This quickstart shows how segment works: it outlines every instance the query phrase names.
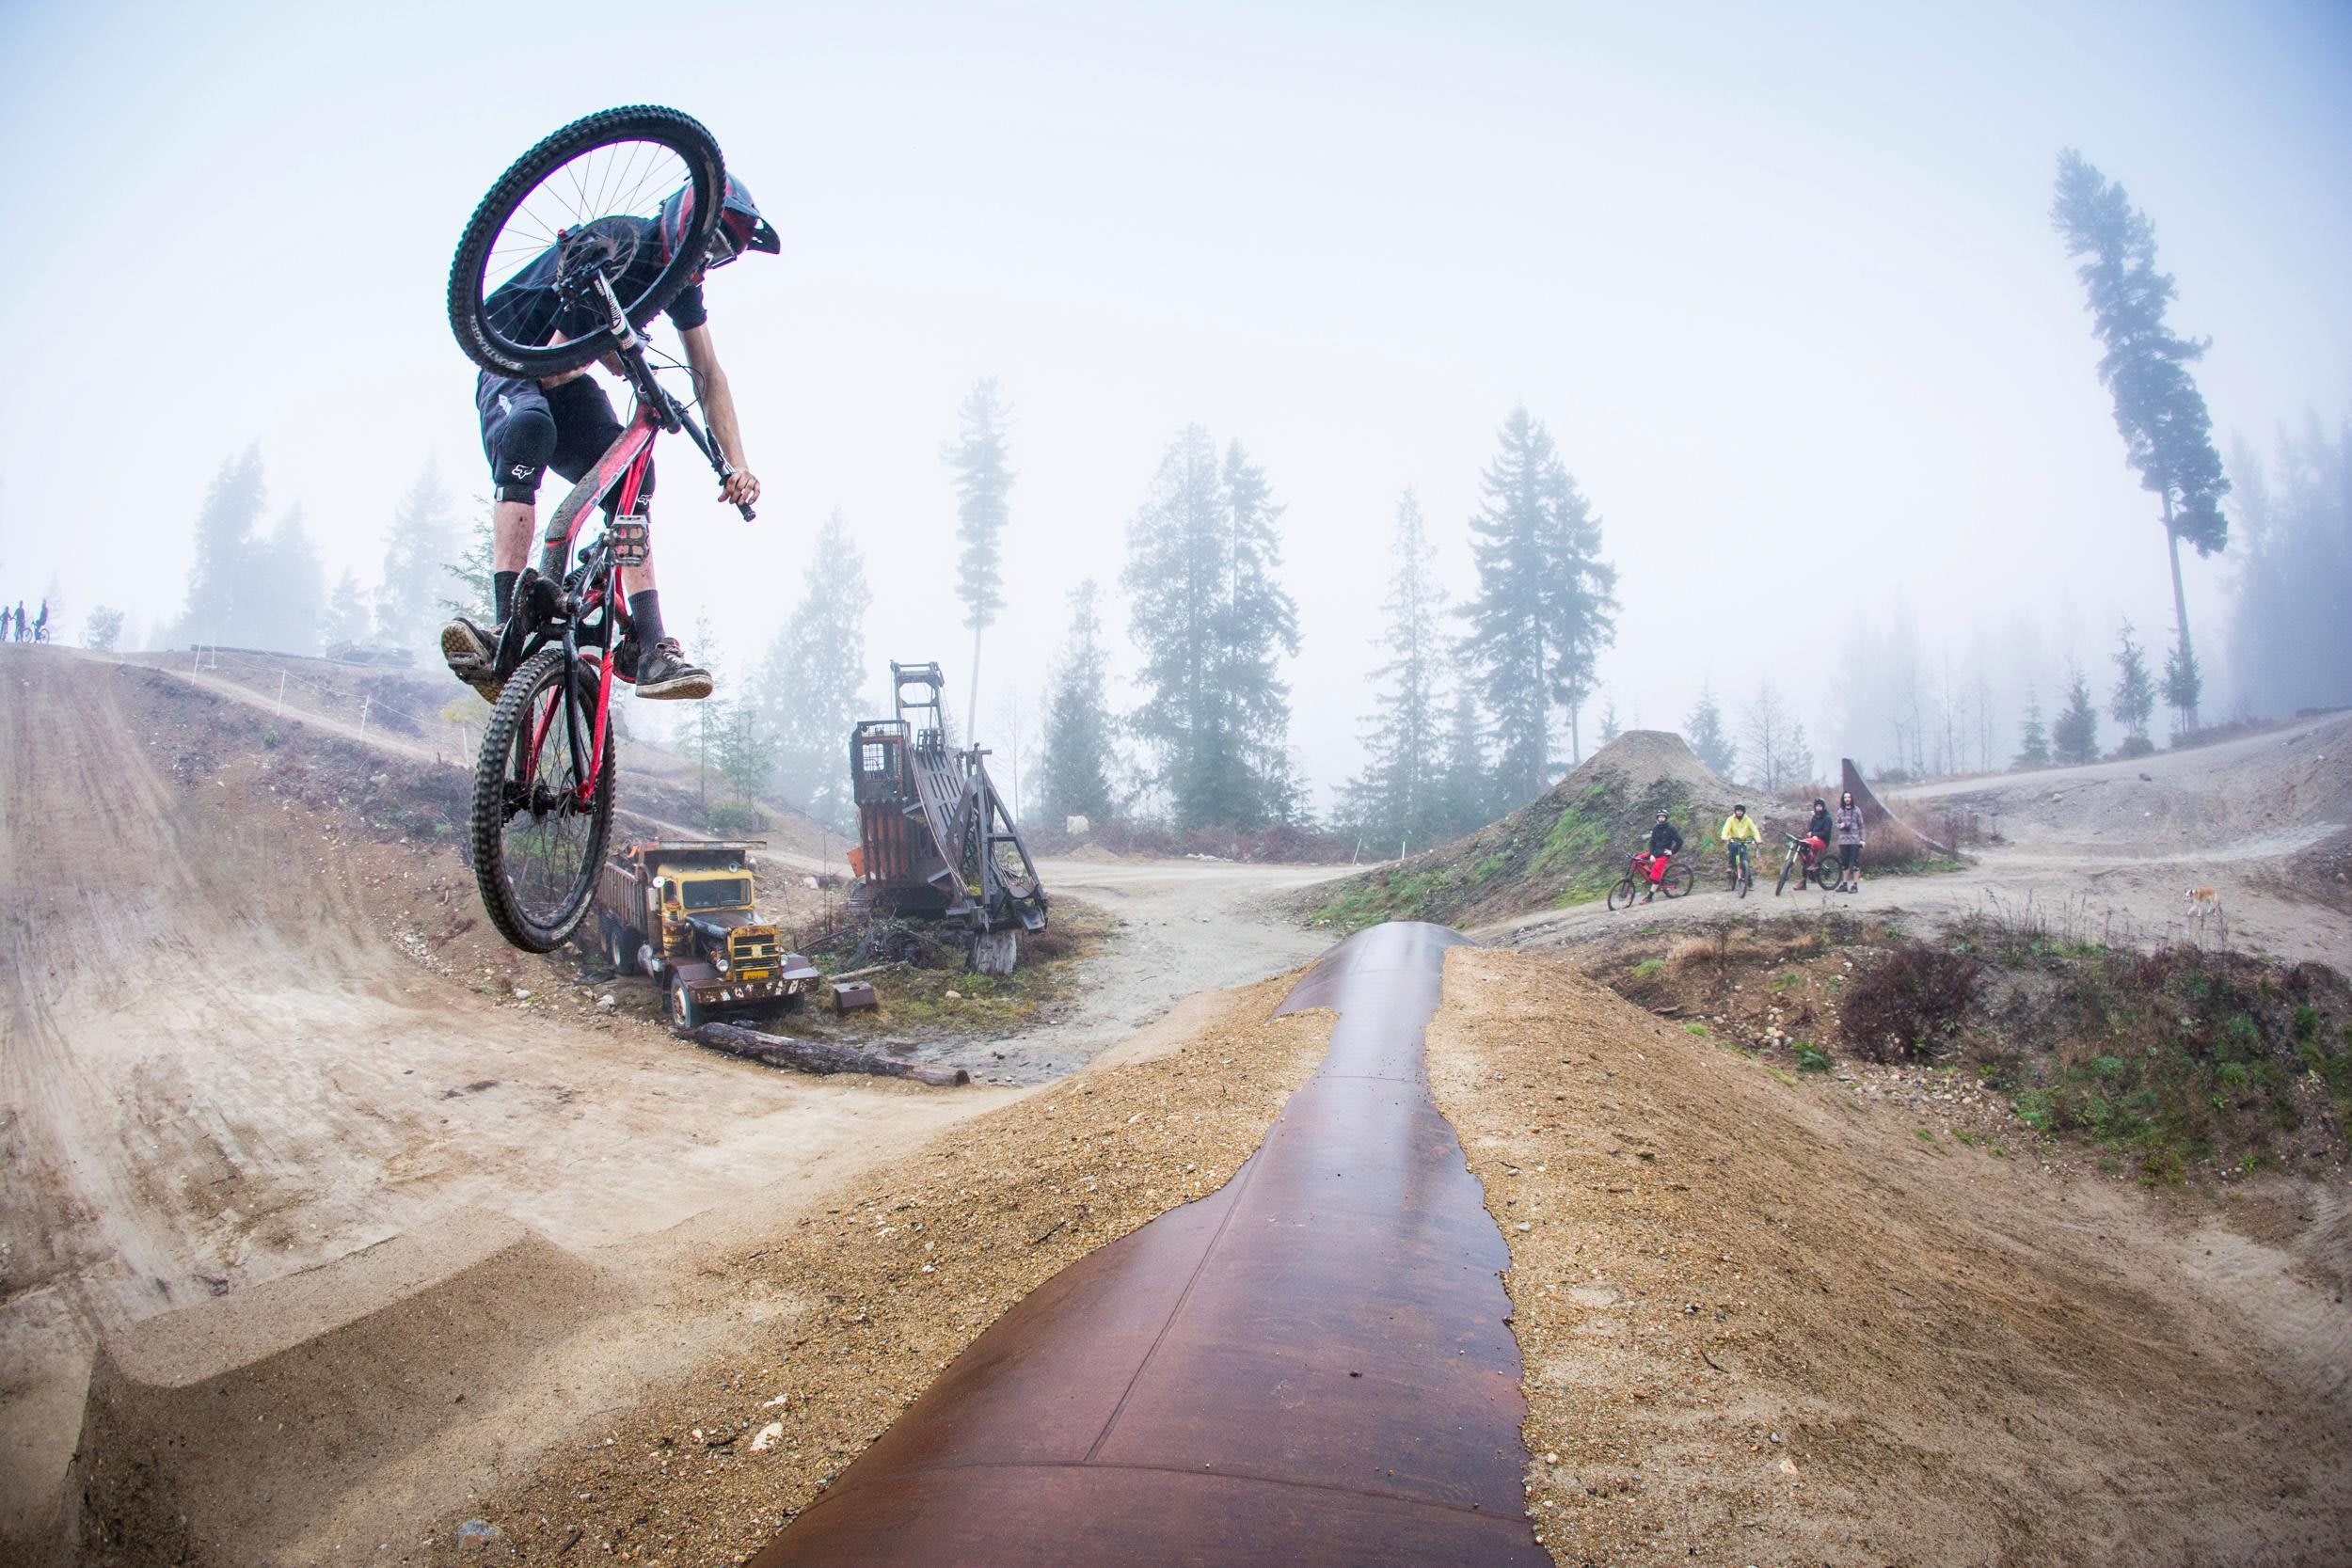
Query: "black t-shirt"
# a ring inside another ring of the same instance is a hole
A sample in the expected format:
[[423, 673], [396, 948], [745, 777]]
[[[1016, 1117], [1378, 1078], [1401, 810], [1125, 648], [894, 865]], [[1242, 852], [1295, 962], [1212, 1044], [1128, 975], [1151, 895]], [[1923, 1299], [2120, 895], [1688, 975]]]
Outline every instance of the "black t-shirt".
[[[560, 333], [567, 340], [585, 336], [602, 325], [602, 315], [591, 309], [565, 306], [556, 286], [557, 249], [550, 245], [487, 297], [485, 313], [501, 335], [516, 344], [544, 345]], [[596, 228], [626, 254], [613, 280], [615, 293], [626, 302], [642, 297], [664, 266], [658, 220], [618, 217], [599, 220]], [[708, 318], [702, 285], [698, 280], [675, 294], [664, 312], [681, 331], [703, 325]], [[641, 328], [645, 320], [632, 317]]]
[[1661, 822], [1653, 827], [1650, 836], [1650, 848], [1652, 853], [1678, 852], [1682, 846], [1682, 836], [1670, 823]]

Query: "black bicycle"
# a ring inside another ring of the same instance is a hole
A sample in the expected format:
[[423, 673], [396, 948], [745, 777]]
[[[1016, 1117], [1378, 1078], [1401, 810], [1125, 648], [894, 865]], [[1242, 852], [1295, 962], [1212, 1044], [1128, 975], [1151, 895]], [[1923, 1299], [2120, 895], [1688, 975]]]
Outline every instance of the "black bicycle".
[[[727, 188], [719, 145], [701, 123], [674, 109], [647, 105], [612, 109], [574, 121], [538, 143], [501, 175], [467, 222], [449, 275], [450, 324], [468, 356], [496, 376], [548, 378], [601, 359], [620, 371], [637, 400], [630, 422], [554, 511], [542, 533], [540, 560], [522, 573], [495, 658], [503, 688], [485, 728], [471, 794], [470, 836], [476, 879], [491, 921], [509, 942], [532, 952], [552, 951], [576, 930], [591, 905], [612, 815], [617, 750], [610, 722], [614, 650], [632, 629], [615, 570], [645, 562], [650, 546], [644, 519], [632, 517], [660, 433], [684, 432], [724, 481], [733, 470], [684, 404], [658, 381], [642, 331], [702, 267]], [[521, 319], [503, 288], [527, 269], [551, 277], [570, 317], [600, 324], [574, 337], [548, 341], [544, 324]], [[687, 189], [687, 230], [664, 256], [644, 249], [655, 243], [662, 202]], [[572, 561], [572, 546], [588, 516], [603, 510], [607, 525]]]
[[1784, 861], [1774, 891], [1776, 896], [1785, 892], [1793, 877], [1801, 894], [1808, 880], [1816, 881], [1822, 892], [1829, 892], [1833, 885], [1834, 859], [1824, 847], [1817, 847], [1814, 839], [1783, 832], [1787, 845]]
[[1744, 838], [1729, 841], [1731, 890], [1743, 899], [1751, 892], [1754, 884], [1753, 842]]

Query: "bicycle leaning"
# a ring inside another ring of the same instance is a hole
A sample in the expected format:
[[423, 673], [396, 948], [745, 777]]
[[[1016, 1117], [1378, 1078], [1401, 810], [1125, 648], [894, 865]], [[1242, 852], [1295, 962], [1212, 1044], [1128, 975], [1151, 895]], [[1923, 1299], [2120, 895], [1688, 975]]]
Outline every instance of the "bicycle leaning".
[[[549, 135], [506, 170], [466, 225], [451, 271], [448, 306], [453, 329], [467, 356], [494, 375], [551, 378], [600, 360], [622, 375], [636, 399], [631, 420], [556, 508], [542, 533], [539, 561], [522, 571], [494, 659], [503, 685], [485, 727], [472, 786], [469, 838], [477, 883], [491, 922], [513, 945], [549, 952], [574, 933], [590, 907], [612, 822], [617, 758], [611, 716], [615, 650], [632, 630], [616, 569], [644, 562], [650, 547], [646, 523], [635, 512], [659, 434], [686, 434], [724, 482], [732, 469], [689, 409], [658, 381], [642, 327], [692, 279], [720, 219], [726, 182], [719, 146], [703, 125], [676, 110], [641, 105], [591, 115]], [[544, 343], [516, 339], [493, 299], [501, 284], [552, 248], [564, 300], [601, 325], [580, 336]], [[689, 187], [689, 233], [633, 298], [621, 297], [641, 241], [629, 203]], [[603, 511], [607, 526], [572, 560], [573, 546], [590, 514]]]

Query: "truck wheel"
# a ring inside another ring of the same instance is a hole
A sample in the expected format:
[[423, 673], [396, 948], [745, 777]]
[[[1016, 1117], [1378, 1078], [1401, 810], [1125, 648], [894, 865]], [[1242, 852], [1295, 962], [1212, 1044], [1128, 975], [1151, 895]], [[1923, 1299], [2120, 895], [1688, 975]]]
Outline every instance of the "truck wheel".
[[691, 1030], [699, 1026], [705, 1021], [704, 1010], [694, 1002], [683, 978], [674, 978], [667, 992], [667, 1015], [674, 1027], [682, 1030]]
[[613, 968], [622, 975], [634, 973], [633, 956], [627, 946], [628, 934], [617, 923], [608, 924], [607, 932], [608, 952]]

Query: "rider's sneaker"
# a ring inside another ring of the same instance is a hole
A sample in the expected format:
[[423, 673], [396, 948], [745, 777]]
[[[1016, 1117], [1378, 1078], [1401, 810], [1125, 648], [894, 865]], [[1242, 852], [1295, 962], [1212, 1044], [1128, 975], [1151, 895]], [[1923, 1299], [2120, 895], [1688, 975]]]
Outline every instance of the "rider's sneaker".
[[685, 660], [681, 644], [672, 637], [659, 640], [649, 651], [641, 651], [634, 640], [626, 641], [616, 650], [614, 673], [634, 682], [639, 698], [672, 700], [697, 700], [708, 697], [714, 689], [710, 673]]
[[467, 617], [459, 616], [447, 623], [441, 631], [440, 643], [445, 660], [453, 673], [473, 689], [486, 702], [496, 705], [503, 684], [495, 670], [497, 638], [495, 632], [487, 632]]

